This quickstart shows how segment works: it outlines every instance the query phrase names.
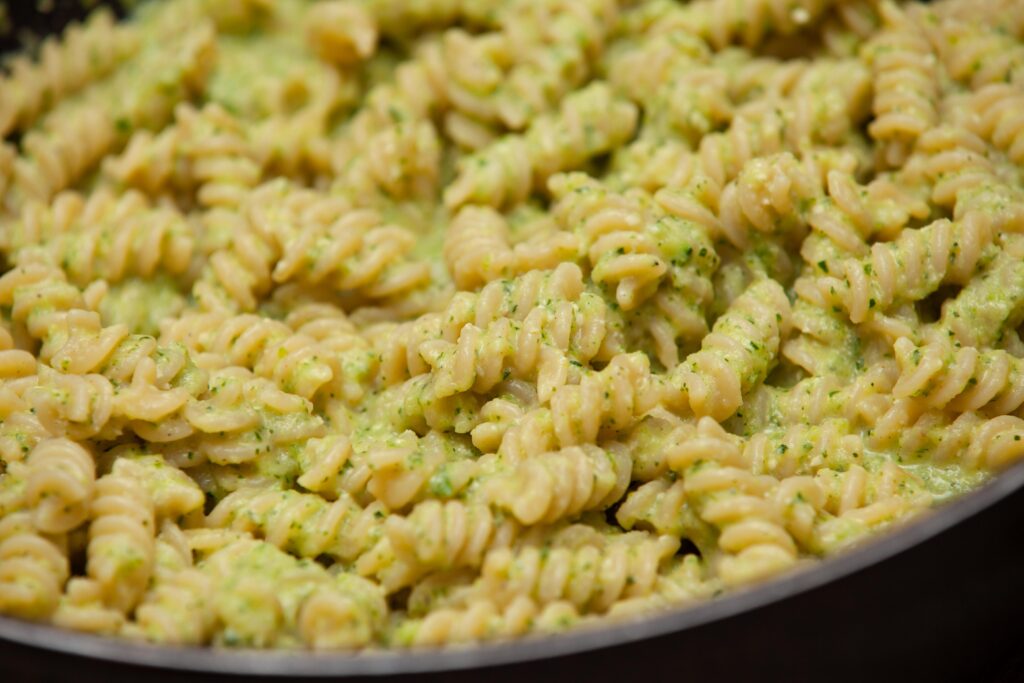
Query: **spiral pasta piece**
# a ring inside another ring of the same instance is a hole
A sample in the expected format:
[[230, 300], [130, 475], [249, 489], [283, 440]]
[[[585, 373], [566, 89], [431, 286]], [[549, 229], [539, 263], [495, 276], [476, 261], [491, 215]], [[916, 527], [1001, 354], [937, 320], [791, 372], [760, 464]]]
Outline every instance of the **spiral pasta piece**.
[[36, 529], [30, 512], [23, 511], [5, 515], [0, 521], [0, 613], [31, 619], [45, 619], [55, 610], [65, 582], [69, 575], [68, 561], [64, 548]]
[[139, 487], [139, 482], [132, 476], [119, 472], [116, 463], [113, 471], [96, 481], [96, 495], [91, 507], [93, 521], [89, 528], [87, 573], [99, 586], [105, 603], [123, 613], [129, 612], [137, 604], [146, 588], [153, 570], [155, 547], [155, 525], [152, 499]]
[[332, 575], [315, 563], [298, 560], [268, 543], [242, 537], [214, 551], [198, 565], [198, 569], [213, 581], [215, 598], [213, 608], [219, 622], [213, 641], [233, 644], [270, 645], [277, 641], [302, 643], [312, 648], [356, 647], [371, 642], [383, 628], [387, 608], [382, 591], [362, 578], [348, 574]]
[[623, 528], [629, 530], [637, 529], [653, 531], [658, 534], [699, 539], [696, 521], [688, 508], [686, 494], [683, 481], [670, 482], [665, 478], [647, 482], [627, 494], [616, 512], [616, 519]]
[[274, 285], [294, 281], [310, 286], [327, 284], [350, 296], [381, 300], [407, 293], [424, 284], [430, 273], [427, 264], [412, 262], [404, 258], [414, 244], [413, 234], [398, 226], [386, 223], [378, 213], [368, 209], [355, 211], [347, 201], [283, 182], [271, 182], [256, 190], [243, 205], [245, 216], [229, 221], [234, 233], [228, 246], [213, 253], [195, 289], [196, 296], [209, 309], [239, 308], [252, 311], [258, 297]]
[[857, 55], [864, 45], [878, 30], [882, 24], [878, 2], [874, 0], [860, 0], [862, 1], [840, 3], [833, 7], [830, 13], [826, 15], [821, 25], [822, 41], [830, 54], [841, 56]]
[[455, 500], [446, 501], [426, 500], [416, 505], [406, 517], [390, 516], [385, 525], [385, 533], [396, 560], [395, 565], [385, 569], [381, 577], [384, 585], [389, 591], [415, 582], [428, 572], [480, 566], [486, 553], [493, 549], [510, 546], [518, 531], [517, 524], [497, 516], [486, 506], [470, 504]]
[[374, 205], [375, 200], [391, 197], [406, 199], [426, 199], [435, 195], [441, 174], [441, 146], [432, 115], [441, 108], [444, 98], [438, 75], [432, 71], [430, 56], [435, 50], [432, 42], [421, 51], [395, 69], [392, 78], [377, 85], [367, 93], [366, 103], [349, 123], [341, 137], [329, 147], [329, 165], [338, 179], [335, 184], [342, 194], [360, 206]]
[[113, 185], [136, 189], [151, 197], [188, 185], [188, 180], [181, 163], [182, 130], [177, 126], [171, 126], [157, 133], [144, 129], [133, 132], [118, 155], [106, 157], [100, 166], [104, 179], [109, 179]]
[[661, 215], [638, 197], [613, 193], [583, 173], [554, 177], [550, 183], [553, 194], [559, 200], [554, 211], [566, 227], [576, 231], [591, 263], [591, 278], [596, 283], [614, 289], [617, 303], [625, 310], [633, 309], [653, 294], [663, 279], [683, 280], [695, 270], [697, 277], [707, 278], [714, 267], [715, 254], [711, 244], [699, 230], [695, 230], [691, 224]]
[[542, 3], [518, 3], [493, 14], [500, 17], [495, 31], [474, 36], [460, 29], [445, 31], [430, 67], [439, 74], [438, 80], [451, 109], [445, 116], [446, 133], [473, 150], [493, 140], [497, 128], [523, 129], [533, 118], [554, 108], [562, 97], [583, 84], [594, 69], [594, 63], [607, 37], [613, 30], [617, 13], [615, 3], [603, 0], [569, 3], [556, 0]]
[[558, 113], [537, 118], [523, 136], [509, 136], [471, 156], [461, 166], [459, 176], [445, 189], [445, 202], [451, 209], [470, 203], [498, 206], [518, 204], [536, 186], [542, 186], [551, 175], [580, 166], [590, 158], [616, 147], [632, 135], [637, 119], [637, 111], [633, 103], [615, 98], [607, 84], [597, 82], [567, 97]]
[[892, 391], [896, 398], [917, 397], [930, 407], [941, 408], [948, 406], [953, 409], [962, 412], [984, 409], [994, 415], [1013, 413], [1024, 401], [1024, 387], [1020, 379], [1020, 360], [1001, 350], [982, 351], [972, 347], [960, 347], [948, 341], [939, 340], [918, 346], [908, 339], [902, 338], [895, 343], [895, 353], [902, 373]]
[[867, 254], [872, 238], [894, 236], [914, 219], [922, 219], [928, 216], [929, 208], [923, 200], [901, 190], [885, 178], [878, 178], [862, 186], [849, 174], [833, 168], [826, 173], [826, 196], [820, 197], [810, 209], [807, 220], [813, 232], [802, 244], [801, 254], [806, 262], [826, 272], [842, 257]]
[[157, 642], [198, 645], [207, 641], [213, 629], [214, 615], [207, 595], [212, 587], [210, 579], [194, 567], [192, 550], [186, 535], [176, 524], [165, 521], [157, 538], [154, 576], [150, 587], [135, 611], [135, 621], [123, 629], [127, 635]]
[[341, 291], [357, 293], [370, 298], [384, 298], [400, 295], [422, 284], [429, 273], [425, 264], [408, 262], [402, 263], [413, 242], [411, 233], [397, 226], [386, 223], [373, 211], [355, 211], [338, 218], [333, 224], [324, 224], [322, 231], [310, 230], [309, 226], [286, 247], [273, 272], [275, 282], [285, 282], [295, 279], [308, 284], [316, 284], [325, 280]]
[[[95, 313], [81, 310], [80, 291], [64, 282], [63, 271], [34, 266], [16, 269], [5, 275], [7, 286], [2, 296], [11, 302], [15, 319], [26, 322], [29, 333], [40, 337], [44, 344], [39, 355], [63, 373], [82, 375], [99, 370], [104, 374], [92, 376], [92, 388], [79, 392], [81, 408], [70, 412], [81, 420], [91, 413], [92, 396], [106, 397], [97, 405], [107, 417], [113, 412], [128, 419], [153, 423], [169, 417], [188, 403], [204, 388], [205, 378], [191, 363], [187, 352], [180, 348], [159, 347], [151, 337], [130, 334], [124, 325], [102, 326]], [[112, 383], [128, 386], [111, 402]]]
[[[642, 12], [624, 14], [620, 20], [623, 30], [632, 33], [648, 32], [645, 39], [614, 46], [605, 56], [606, 67], [609, 82], [618, 90], [633, 100], [644, 103], [654, 100], [665, 85], [691, 67], [706, 63], [712, 58], [711, 50], [705, 41], [690, 32], [663, 30], [659, 25], [657, 17], [644, 17]], [[637, 26], [626, 25], [636, 19]]]
[[478, 414], [483, 401], [480, 395], [473, 392], [457, 392], [447, 396], [439, 396], [435, 390], [433, 377], [429, 374], [414, 377], [401, 384], [389, 387], [380, 393], [372, 408], [374, 418], [400, 432], [407, 429], [421, 435], [433, 430], [439, 432], [452, 432], [457, 435], [468, 434], [478, 424]]
[[962, 345], [981, 348], [999, 345], [1007, 341], [1013, 329], [1019, 326], [1024, 312], [1024, 263], [1020, 260], [1019, 242], [1006, 240], [1009, 236], [1004, 236], [1001, 250], [983, 272], [966, 284], [954, 298], [948, 299], [943, 303], [940, 317], [934, 329], [925, 332], [925, 337], [931, 334], [951, 336]]
[[305, 19], [307, 36], [317, 54], [323, 59], [342, 66], [346, 66], [370, 57], [376, 50], [378, 38], [378, 28], [375, 17], [365, 7], [335, 0], [316, 4], [306, 15]]
[[444, 256], [450, 272], [459, 289], [471, 289], [495, 279], [506, 277], [511, 274], [514, 258], [509, 242], [508, 226], [500, 214], [486, 207], [466, 206], [456, 215], [445, 237]]
[[364, 457], [372, 473], [367, 482], [366, 489], [376, 499], [392, 510], [398, 510], [429, 495], [447, 498], [460, 494], [477, 471], [470, 450], [455, 436], [430, 430], [422, 439], [407, 431], [393, 439], [369, 447]]
[[325, 498], [332, 500], [337, 499], [343, 491], [354, 494], [364, 489], [368, 473], [358, 471], [366, 468], [350, 462], [352, 454], [352, 443], [346, 435], [332, 434], [321, 438], [316, 438], [308, 440], [299, 455], [300, 474], [295, 481], [306, 490], [318, 493]]
[[868, 440], [873, 448], [882, 449], [899, 448], [942, 464], [956, 463], [969, 472], [984, 472], [988, 468], [1000, 469], [1014, 462], [1024, 453], [1020, 446], [1020, 431], [1022, 424], [1020, 418], [1009, 415], [999, 415], [989, 418], [974, 412], [966, 412], [955, 416], [944, 410], [933, 409], [916, 397], [893, 400], [889, 408], [879, 419]]
[[115, 125], [102, 107], [86, 105], [72, 115], [65, 115], [52, 122], [43, 130], [34, 130], [28, 133], [22, 145], [25, 155], [15, 161], [13, 172], [14, 181], [12, 190], [24, 197], [46, 201], [57, 192], [70, 186], [90, 168], [100, 160], [115, 143], [116, 137]]
[[[29, 352], [15, 347], [15, 342], [10, 332], [0, 319], [0, 377], [4, 380], [11, 380], [32, 375], [36, 369], [36, 358]], [[7, 402], [0, 399], [0, 414], [10, 411], [13, 406], [12, 404], [2, 405]]]
[[218, 366], [233, 365], [249, 368], [257, 375], [271, 380], [284, 391], [310, 399], [335, 376], [335, 370], [316, 340], [300, 333], [296, 333], [285, 323], [251, 314], [228, 316], [217, 313], [199, 313], [189, 316], [182, 316], [166, 327], [161, 337], [163, 343], [182, 342], [195, 353], [199, 363], [211, 369]]
[[859, 186], [851, 176], [838, 170], [830, 170], [826, 178], [827, 194], [813, 205], [808, 214], [808, 222], [812, 230], [802, 244], [801, 253], [805, 263], [805, 275], [797, 279], [794, 288], [798, 298], [793, 307], [793, 324], [801, 333], [784, 344], [783, 354], [788, 360], [814, 374], [847, 374], [858, 343], [855, 331], [840, 308], [819, 306], [818, 288], [831, 273], [843, 272], [844, 264], [850, 258], [869, 254], [869, 241], [876, 236], [897, 235], [912, 219], [927, 217], [929, 206], [917, 197], [901, 191], [885, 178], [876, 179], [865, 187]]
[[1019, 461], [1024, 455], [1024, 449], [1021, 445], [1024, 440], [1024, 422], [1019, 418], [1011, 416], [998, 416], [983, 423], [977, 427], [967, 452], [967, 461], [975, 463], [975, 467], [982, 467], [997, 471]]
[[720, 575], [726, 584], [754, 580], [777, 572], [792, 565], [797, 559], [797, 546], [770, 494], [779, 483], [774, 477], [753, 474], [747, 467], [740, 444], [709, 417], [702, 417], [698, 423], [695, 436], [675, 446], [668, 458], [673, 470], [685, 472], [685, 489], [702, 518], [720, 531], [717, 544], [722, 554], [718, 561]]
[[491, 453], [496, 452], [506, 432], [529, 409], [537, 406], [537, 389], [526, 382], [512, 381], [501, 384], [499, 395], [486, 402], [481, 408], [479, 414], [480, 421], [471, 431], [472, 444], [483, 453]]
[[122, 633], [127, 619], [121, 611], [105, 604], [101, 585], [91, 578], [73, 577], [66, 583], [65, 592], [52, 618], [54, 624], [60, 627], [88, 633], [111, 636]]
[[285, 321], [297, 335], [307, 336], [317, 341], [317, 346], [332, 366], [334, 377], [320, 391], [321, 396], [332, 402], [339, 401], [351, 406], [364, 396], [373, 375], [378, 369], [378, 358], [371, 349], [369, 342], [359, 331], [341, 308], [331, 304], [309, 303], [296, 305], [285, 317]]
[[622, 535], [582, 539], [578, 542], [554, 543], [548, 550], [531, 545], [516, 549], [497, 549], [487, 554], [479, 582], [504, 602], [522, 596], [530, 597], [543, 605], [565, 600], [578, 608], [600, 613], [608, 610], [618, 600], [646, 595], [654, 590], [661, 564], [677, 550], [679, 541], [669, 536], [653, 536], [643, 532], [628, 532]]
[[118, 473], [134, 478], [138, 482], [152, 501], [155, 518], [164, 530], [175, 521], [186, 518], [201, 509], [205, 502], [205, 497], [198, 484], [183, 471], [170, 465], [162, 455], [154, 454], [128, 447], [110, 452], [118, 458], [115, 467]]
[[543, 305], [559, 305], [564, 301], [577, 302], [583, 291], [583, 272], [574, 263], [563, 263], [550, 270], [532, 270], [508, 280], [493, 280], [476, 294], [458, 293], [440, 313], [434, 314], [429, 313], [412, 322], [401, 324], [396, 328], [390, 325], [369, 333], [371, 343], [380, 355], [380, 380], [384, 385], [389, 386], [426, 372], [430, 367], [420, 353], [420, 346], [427, 341], [439, 339], [455, 343], [466, 325], [471, 324], [483, 329], [503, 318], [521, 322], [533, 309]]
[[32, 417], [19, 412], [9, 416], [10, 428], [25, 453], [44, 436], [57, 435], [74, 439], [84, 439], [98, 436], [112, 438], [123, 428], [126, 415], [118, 410], [114, 395], [114, 387], [108, 379], [98, 374], [80, 375], [65, 375], [40, 365], [37, 383], [25, 395], [25, 406], [31, 413]]
[[785, 149], [783, 134], [785, 123], [780, 112], [761, 103], [753, 103], [738, 111], [727, 131], [703, 137], [698, 152], [701, 168], [720, 188], [737, 174], [744, 163], [758, 156], [779, 152]]
[[764, 280], [750, 286], [715, 323], [710, 334], [702, 341], [701, 350], [687, 357], [673, 373], [672, 381], [686, 396], [691, 409], [697, 416], [710, 416], [723, 421], [741, 405], [743, 393], [748, 392], [764, 379], [774, 363], [782, 340], [791, 325], [791, 311], [789, 303], [780, 285], [772, 280]]
[[421, 618], [405, 620], [399, 624], [389, 640], [396, 646], [409, 647], [437, 646], [448, 643], [465, 643], [522, 635], [532, 630], [540, 632], [557, 631], [568, 627], [578, 619], [578, 613], [572, 605], [565, 602], [554, 602], [541, 609], [529, 598], [517, 598], [501, 611], [493, 602], [485, 600], [475, 601], [463, 608], [444, 608], [436, 610]]
[[869, 132], [874, 139], [884, 144], [882, 154], [888, 166], [897, 166], [904, 162], [918, 137], [936, 124], [938, 117], [935, 104], [938, 96], [938, 82], [932, 50], [925, 36], [902, 10], [890, 3], [882, 3], [883, 28], [870, 44], [868, 48], [876, 78], [874, 101], [875, 118], [869, 126]]
[[1012, 83], [1019, 84], [1024, 76], [1024, 49], [1014, 37], [1005, 31], [981, 21], [975, 16], [969, 20], [939, 19], [928, 22], [932, 25], [930, 38], [935, 45], [945, 67], [951, 77], [976, 89], [992, 83]]
[[82, 231], [93, 223], [114, 222], [141, 212], [145, 209], [145, 198], [137, 192], [116, 193], [109, 188], [100, 188], [86, 195], [73, 191], [62, 192], [49, 202], [37, 201], [27, 202], [9, 221], [5, 221], [5, 229], [0, 245], [7, 253], [16, 254], [27, 247], [35, 246], [57, 240], [64, 234]]
[[575, 259], [579, 248], [579, 240], [574, 234], [560, 232], [536, 235], [513, 245], [508, 224], [503, 216], [491, 208], [471, 205], [462, 208], [456, 215], [446, 232], [443, 253], [449, 272], [460, 290], [473, 290], [497, 279], [509, 278], [533, 270], [556, 268], [561, 263]]
[[501, 382], [510, 378], [536, 381], [541, 401], [547, 400], [557, 388], [566, 382], [601, 352], [605, 337], [607, 312], [603, 301], [595, 295], [584, 292], [578, 301], [536, 307], [529, 311], [521, 323], [503, 317], [482, 329], [470, 324], [462, 328], [455, 344], [441, 340], [424, 342], [420, 347], [420, 354], [432, 369], [432, 392], [435, 397], [442, 398], [466, 391], [485, 393]]
[[67, 439], [50, 439], [37, 444], [27, 459], [29, 467], [28, 480], [25, 493], [27, 502], [34, 506], [34, 525], [41, 531], [51, 534], [69, 532], [88, 518], [88, 506], [92, 496], [95, 479], [95, 465], [92, 455], [80, 445]]
[[991, 142], [997, 148], [1005, 151], [1010, 159], [1019, 165], [1024, 159], [1024, 122], [1019, 114], [1024, 105], [1024, 95], [1019, 88], [1006, 84], [994, 83], [977, 90], [971, 97], [971, 109], [976, 112], [976, 119], [972, 122], [975, 132]]
[[814, 175], [803, 168], [790, 152], [757, 158], [745, 164], [736, 179], [724, 187], [718, 200], [719, 220], [716, 225], [717, 231], [739, 248], [747, 247], [747, 235], [751, 229], [768, 234], [782, 234], [797, 232], [808, 223], [807, 211], [816, 204], [822, 191]]
[[931, 198], [937, 205], [953, 208], [957, 216], [965, 215], [972, 207], [991, 211], [989, 196], [994, 194], [996, 206], [1006, 203], [1003, 195], [1005, 186], [999, 179], [993, 164], [986, 156], [986, 144], [981, 138], [963, 127], [947, 125], [941, 125], [926, 132], [918, 139], [918, 152], [922, 155], [921, 165], [926, 178], [932, 182]]
[[553, 392], [548, 406], [542, 406], [527, 412], [504, 432], [499, 453], [515, 461], [559, 448], [595, 443], [600, 433], [612, 434], [627, 430], [644, 414], [656, 405], [666, 391], [659, 378], [651, 374], [649, 359], [641, 353], [617, 354], [601, 371], [584, 373], [579, 383], [561, 386]]
[[505, 6], [501, 22], [501, 27], [517, 60], [495, 93], [495, 110], [501, 122], [515, 131], [524, 128], [530, 120], [551, 109], [570, 92], [584, 83], [595, 70], [595, 63], [615, 27], [618, 11], [617, 3], [607, 0], [587, 0], [569, 3], [562, 0], [547, 0], [539, 3], [515, 3]]
[[573, 446], [527, 459], [515, 465], [509, 473], [498, 477], [489, 483], [490, 497], [496, 505], [508, 510], [523, 524], [552, 523], [592, 509], [603, 509], [617, 501], [624, 493], [629, 481], [630, 467], [627, 454], [619, 445], [613, 444], [603, 448], [591, 445]]
[[346, 561], [353, 561], [366, 552], [376, 543], [382, 532], [383, 519], [378, 514], [381, 508], [378, 504], [363, 509], [344, 492], [332, 503], [316, 495], [287, 490], [240, 489], [222, 498], [207, 519], [207, 524], [214, 528], [224, 528], [253, 533], [265, 538], [268, 543], [301, 556], [313, 558], [324, 553]]
[[429, 197], [433, 194], [440, 178], [441, 146], [435, 126], [429, 119], [422, 119], [410, 114], [400, 114], [395, 124], [373, 133], [363, 149], [346, 153], [336, 153], [335, 158], [346, 160], [334, 162], [338, 172], [345, 180], [345, 185], [359, 190], [349, 193], [356, 197], [377, 192], [387, 196], [406, 197], [412, 199]]
[[181, 130], [181, 155], [189, 167], [188, 173], [198, 186], [197, 197], [199, 204], [204, 207], [229, 209], [239, 207], [248, 191], [257, 185], [262, 170], [253, 158], [254, 154], [244, 135], [244, 129], [239, 122], [219, 105], [206, 105], [198, 111], [187, 105], [179, 105], [175, 111], [176, 124]]
[[187, 218], [175, 210], [167, 208], [145, 208], [132, 215], [119, 215], [116, 220], [93, 223], [76, 230], [64, 232], [43, 246], [50, 259], [61, 265], [73, 283], [83, 287], [99, 278], [113, 284], [132, 277], [154, 277], [161, 272], [176, 277], [183, 277], [191, 266], [195, 243], [195, 228]]
[[784, 36], [796, 33], [819, 18], [833, 4], [825, 0], [803, 0], [797, 3], [781, 3], [770, 0], [747, 0], [741, 3], [723, 0], [702, 0], [680, 10], [678, 21], [680, 25], [696, 32], [716, 47], [720, 49], [736, 41], [750, 48], [756, 47], [772, 34]]
[[13, 268], [0, 277], [0, 298], [5, 306], [11, 306], [11, 317], [14, 322], [23, 324], [29, 335], [38, 339], [44, 339], [56, 330], [70, 327], [76, 315], [72, 311], [81, 311], [86, 308], [81, 290], [67, 282], [62, 270], [36, 263]]
[[198, 399], [186, 402], [178, 417], [155, 424], [133, 423], [134, 430], [148, 440], [165, 444], [178, 453], [179, 466], [195, 466], [208, 460], [216, 465], [241, 465], [258, 460], [262, 457], [277, 457], [298, 447], [308, 439], [323, 436], [326, 431], [323, 418], [315, 414], [311, 403], [298, 396], [281, 391], [271, 381], [254, 376], [243, 368], [231, 367], [213, 372]]
[[845, 260], [837, 270], [844, 277], [823, 277], [816, 282], [818, 294], [808, 293], [808, 300], [822, 300], [832, 305], [840, 305], [847, 310], [853, 323], [861, 323], [877, 312], [884, 312], [900, 301], [919, 301], [945, 283], [965, 284], [992, 255], [993, 230], [989, 222], [970, 216], [958, 221], [939, 220], [919, 230], [905, 230], [894, 242], [873, 244], [869, 258]]
[[923, 504], [924, 497], [920, 495], [919, 483], [906, 471], [889, 462], [874, 470], [869, 470], [860, 465], [854, 465], [844, 472], [822, 470], [814, 479], [825, 493], [824, 508], [833, 516], [821, 522], [817, 531], [818, 541], [823, 550], [840, 547], [870, 531], [885, 525]]

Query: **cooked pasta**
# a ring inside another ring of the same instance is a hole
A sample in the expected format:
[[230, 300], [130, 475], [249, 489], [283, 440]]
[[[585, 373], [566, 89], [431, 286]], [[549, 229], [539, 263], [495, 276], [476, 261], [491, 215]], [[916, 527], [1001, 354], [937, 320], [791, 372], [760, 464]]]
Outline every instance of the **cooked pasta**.
[[0, 80], [0, 614], [84, 632], [182, 646], [345, 650], [428, 647], [550, 634], [691, 604], [835, 555], [985, 482], [1024, 458], [1024, 12], [1006, 0], [692, 0], [172, 0], [140, 3], [124, 20], [102, 10], [2, 62]]

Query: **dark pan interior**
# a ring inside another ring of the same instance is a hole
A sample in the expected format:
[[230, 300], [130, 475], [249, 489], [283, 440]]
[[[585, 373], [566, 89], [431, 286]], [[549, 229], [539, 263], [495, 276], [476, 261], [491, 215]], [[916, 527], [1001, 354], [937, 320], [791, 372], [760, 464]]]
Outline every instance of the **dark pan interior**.
[[[1024, 462], [980, 490], [871, 543], [809, 569], [688, 609], [677, 610], [631, 622], [511, 643], [408, 653], [327, 654], [233, 651], [155, 647], [67, 632], [0, 617], [0, 670], [11, 674], [4, 681], [92, 680], [135, 681], [188, 680], [215, 680], [230, 676], [363, 680], [401, 679], [422, 681], [627, 680], [639, 674], [649, 680], [902, 680], [992, 680], [1007, 659], [1020, 653], [1020, 617], [1024, 612], [1024, 545]], [[122, 11], [120, 2], [5, 0], [6, 29], [0, 32], [0, 52], [20, 46], [26, 34], [43, 35], [56, 31], [101, 3]]]
[[33, 37], [43, 36], [59, 32], [71, 21], [84, 17], [92, 7], [108, 6], [121, 16], [129, 3], [122, 0], [2, 0], [0, 3], [6, 20], [0, 23], [0, 52], [7, 52], [15, 50], [26, 43], [31, 44]]

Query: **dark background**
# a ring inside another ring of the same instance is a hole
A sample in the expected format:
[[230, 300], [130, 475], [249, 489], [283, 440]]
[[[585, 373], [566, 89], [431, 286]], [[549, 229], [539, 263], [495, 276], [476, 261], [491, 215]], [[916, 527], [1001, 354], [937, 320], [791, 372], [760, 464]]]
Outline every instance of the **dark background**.
[[126, 6], [134, 3], [124, 0], [0, 0], [1, 15], [7, 18], [0, 23], [0, 52], [16, 49], [33, 36], [45, 35], [59, 30], [71, 20], [81, 18], [91, 8], [103, 5], [113, 8], [118, 14], [122, 14]]

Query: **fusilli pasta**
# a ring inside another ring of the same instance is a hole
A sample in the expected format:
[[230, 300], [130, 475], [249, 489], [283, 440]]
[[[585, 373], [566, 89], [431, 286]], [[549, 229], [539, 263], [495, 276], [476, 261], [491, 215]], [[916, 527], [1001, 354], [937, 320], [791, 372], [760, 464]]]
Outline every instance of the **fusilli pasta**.
[[690, 604], [824, 559], [978, 486], [1024, 458], [1024, 93], [1024, 5], [1016, 0], [412, 0], [170, 0], [140, 3], [123, 21], [102, 10], [0, 64], [0, 613], [93, 634], [185, 646], [343, 650], [430, 647], [559, 632]]

